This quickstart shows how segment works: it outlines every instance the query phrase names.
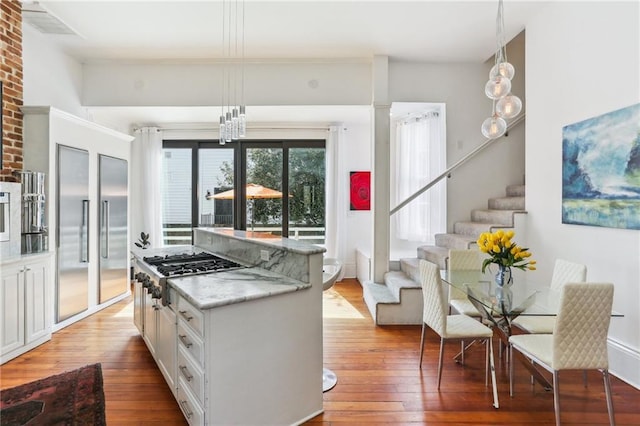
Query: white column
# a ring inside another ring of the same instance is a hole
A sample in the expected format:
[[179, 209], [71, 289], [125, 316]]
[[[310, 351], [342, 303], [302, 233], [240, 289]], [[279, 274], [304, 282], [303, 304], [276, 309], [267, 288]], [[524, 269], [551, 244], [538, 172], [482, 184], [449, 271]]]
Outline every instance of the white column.
[[389, 264], [390, 200], [390, 104], [388, 97], [388, 56], [375, 56], [373, 60], [372, 92], [374, 149], [372, 151], [372, 205], [373, 209], [372, 234], [372, 276], [374, 282], [382, 283]]

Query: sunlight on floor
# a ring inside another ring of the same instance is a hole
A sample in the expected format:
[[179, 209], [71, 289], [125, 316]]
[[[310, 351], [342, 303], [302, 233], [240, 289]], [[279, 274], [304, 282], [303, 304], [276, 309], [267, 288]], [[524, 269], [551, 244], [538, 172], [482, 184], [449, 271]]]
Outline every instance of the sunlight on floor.
[[124, 305], [122, 305], [122, 307], [119, 311], [114, 313], [113, 317], [119, 318], [117, 317], [127, 317], [132, 318], [133, 316], [133, 311], [134, 305], [132, 300], [131, 302]]
[[323, 292], [323, 318], [354, 318], [361, 319], [365, 317], [337, 292], [332, 289], [330, 289]]

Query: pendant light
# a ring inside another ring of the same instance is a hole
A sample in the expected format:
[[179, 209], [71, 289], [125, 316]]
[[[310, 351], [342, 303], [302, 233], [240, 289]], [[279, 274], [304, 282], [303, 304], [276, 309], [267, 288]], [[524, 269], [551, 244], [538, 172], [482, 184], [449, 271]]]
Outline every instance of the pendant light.
[[485, 86], [485, 93], [487, 97], [493, 100], [492, 116], [486, 119], [483, 123], [481, 127], [482, 134], [489, 139], [494, 139], [505, 134], [507, 127], [506, 119], [510, 119], [515, 117], [522, 111], [522, 103], [520, 99], [511, 93], [512, 85], [511, 81], [515, 74], [515, 68], [507, 61], [506, 48], [506, 43], [504, 33], [503, 0], [499, 0], [496, 22], [496, 33], [497, 49], [495, 55], [495, 63], [489, 73], [489, 80]]
[[[245, 59], [244, 55], [245, 11], [245, 0], [222, 0], [222, 57], [223, 61], [222, 70], [221, 101], [221, 113], [219, 121], [219, 140], [221, 145], [246, 137], [246, 107], [244, 103], [244, 71]], [[238, 96], [238, 84], [240, 84], [240, 96]], [[238, 65], [238, 59], [241, 55], [240, 67]], [[239, 11], [239, 1], [242, 5]], [[238, 34], [241, 30], [241, 40]]]

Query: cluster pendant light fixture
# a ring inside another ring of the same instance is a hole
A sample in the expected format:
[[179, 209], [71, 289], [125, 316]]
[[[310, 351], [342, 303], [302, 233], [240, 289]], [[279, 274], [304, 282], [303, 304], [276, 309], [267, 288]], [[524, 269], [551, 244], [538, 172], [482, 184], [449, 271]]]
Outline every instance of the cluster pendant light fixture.
[[493, 100], [492, 116], [484, 121], [481, 128], [482, 134], [489, 139], [495, 139], [505, 134], [507, 127], [506, 119], [510, 119], [516, 117], [520, 112], [522, 108], [522, 103], [520, 99], [511, 93], [511, 81], [515, 74], [515, 70], [512, 64], [507, 61], [506, 48], [506, 42], [504, 34], [503, 0], [499, 0], [498, 10], [496, 22], [496, 30], [497, 48], [495, 56], [495, 64], [490, 71], [489, 76], [489, 80], [485, 86], [485, 93], [487, 97]]
[[222, 0], [222, 57], [223, 61], [221, 87], [221, 114], [219, 120], [219, 142], [222, 146], [227, 142], [231, 142], [246, 137], [246, 107], [244, 103], [244, 83], [245, 47], [244, 39], [245, 31], [245, 0]]

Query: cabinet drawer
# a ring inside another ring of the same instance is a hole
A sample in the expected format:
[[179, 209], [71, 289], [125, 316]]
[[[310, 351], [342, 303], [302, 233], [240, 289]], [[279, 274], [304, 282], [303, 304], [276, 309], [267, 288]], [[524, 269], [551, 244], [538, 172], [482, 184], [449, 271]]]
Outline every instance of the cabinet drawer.
[[204, 412], [197, 400], [189, 390], [182, 377], [180, 377], [178, 381], [178, 385], [177, 398], [179, 406], [188, 422], [192, 426], [200, 426], [204, 425]]
[[188, 324], [199, 337], [203, 338], [203, 330], [204, 318], [203, 313], [192, 305], [181, 296], [178, 300], [178, 317]]
[[204, 365], [204, 345], [202, 339], [193, 332], [181, 319], [178, 323], [178, 344], [179, 348], [183, 348], [186, 352], [190, 354], [199, 366], [202, 369]]
[[180, 347], [178, 351], [178, 374], [184, 385], [185, 384], [189, 387], [200, 403], [204, 403], [204, 374], [198, 365], [196, 365], [186, 353], [186, 349], [184, 347]]

